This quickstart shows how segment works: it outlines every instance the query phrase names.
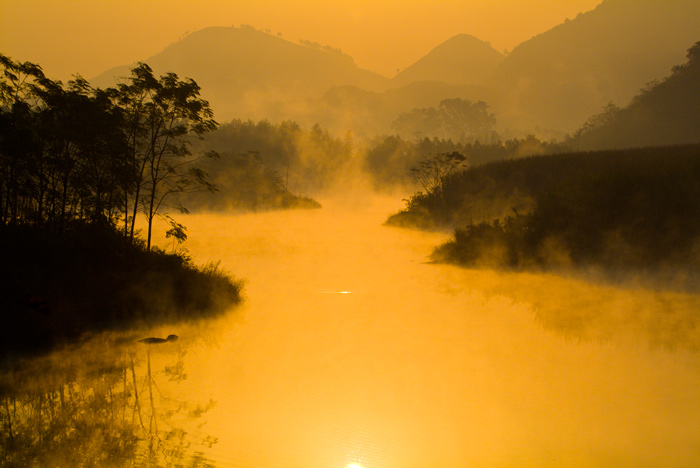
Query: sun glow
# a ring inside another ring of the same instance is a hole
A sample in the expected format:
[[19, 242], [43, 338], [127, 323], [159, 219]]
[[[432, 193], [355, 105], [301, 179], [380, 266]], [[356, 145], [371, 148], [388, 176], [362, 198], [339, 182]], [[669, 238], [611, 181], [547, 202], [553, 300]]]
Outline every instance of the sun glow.
[[361, 465], [357, 464], [350, 464], [349, 463], [348, 468], [364, 468]]

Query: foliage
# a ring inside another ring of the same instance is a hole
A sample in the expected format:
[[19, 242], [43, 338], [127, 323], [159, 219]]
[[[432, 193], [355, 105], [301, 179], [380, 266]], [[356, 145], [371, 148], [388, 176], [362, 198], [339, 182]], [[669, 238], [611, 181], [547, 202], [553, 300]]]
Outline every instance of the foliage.
[[405, 138], [417, 135], [423, 135], [427, 137], [438, 137], [442, 139], [449, 139], [461, 143], [488, 140], [496, 123], [495, 115], [488, 112], [488, 106], [484, 101], [473, 102], [456, 98], [442, 100], [437, 108], [416, 108], [409, 112], [403, 113], [393, 122], [392, 127], [400, 135]]
[[[263, 120], [258, 122], [238, 120], [233, 120], [210, 134], [202, 144], [202, 148], [225, 154], [221, 159], [207, 161], [206, 170], [211, 174], [225, 174], [231, 172], [239, 172], [243, 165], [247, 165], [254, 171], [261, 170], [268, 171], [270, 175], [279, 173], [283, 179], [283, 189], [293, 193], [310, 192], [321, 192], [335, 186], [337, 182], [348, 176], [348, 168], [353, 162], [353, 141], [351, 136], [341, 139], [332, 136], [318, 124], [309, 129], [304, 129], [294, 122], [286, 121], [276, 124]], [[234, 183], [221, 176], [216, 181], [218, 187], [223, 192], [230, 193], [236, 190]], [[266, 188], [262, 186], [260, 196], [264, 196]], [[226, 203], [236, 204], [236, 200], [228, 199]], [[265, 184], [269, 185], [272, 181], [269, 176]]]
[[539, 154], [546, 154], [564, 151], [563, 147], [559, 144], [544, 142], [532, 135], [522, 139], [514, 139], [485, 144], [479, 142], [467, 143], [456, 143], [451, 140], [425, 138], [413, 141], [405, 140], [398, 135], [377, 137], [370, 141], [366, 150], [364, 165], [365, 169], [370, 175], [376, 188], [399, 185], [409, 185], [412, 178], [411, 169], [416, 168], [421, 161], [432, 157], [437, 154], [459, 153], [464, 156], [472, 168], [493, 161], [523, 157]]
[[622, 108], [616, 106], [613, 102], [609, 102], [600, 113], [594, 115], [588, 118], [582, 127], [574, 133], [573, 138], [575, 139], [604, 127], [614, 122]]
[[411, 169], [414, 178], [425, 191], [427, 193], [432, 193], [438, 191], [442, 188], [444, 181], [458, 169], [465, 167], [464, 161], [467, 159], [458, 152], [451, 152], [449, 153], [439, 153], [419, 161], [417, 167]]
[[697, 255], [700, 244], [700, 145], [534, 157], [526, 160], [506, 162], [482, 167], [481, 177], [462, 178], [462, 182], [471, 184], [471, 190], [488, 172], [494, 187], [474, 191], [487, 198], [515, 188], [534, 200], [531, 211], [504, 218], [470, 224], [455, 231], [455, 240], [435, 250], [435, 258], [467, 265], [521, 268], [557, 268], [575, 266], [590, 266], [613, 270], [637, 270], [661, 272], [675, 270], [697, 271], [700, 266]]
[[700, 41], [688, 50], [687, 63], [674, 67], [671, 76], [661, 81], [652, 81], [634, 97], [629, 105], [621, 109], [611, 103], [599, 114], [593, 116], [573, 135], [568, 144], [576, 148], [585, 149], [596, 149], [668, 145], [696, 143], [700, 142], [700, 64]]
[[[452, 172], [441, 179], [439, 189], [425, 192], [418, 192], [408, 198], [404, 209], [389, 217], [386, 223], [390, 225], [426, 229], [453, 229], [458, 226], [486, 222], [515, 213], [529, 211], [533, 202], [533, 194], [537, 193], [541, 184], [559, 177], [566, 169], [565, 163], [552, 165], [552, 167], [539, 167], [536, 163], [527, 176], [520, 168], [533, 165], [531, 161], [538, 161], [535, 157], [496, 160], [488, 164], [477, 165], [471, 164], [468, 169]], [[517, 152], [536, 141], [533, 137], [518, 141], [510, 141], [505, 144], [485, 149], [513, 152]], [[558, 146], [538, 143], [540, 147], [553, 151]]]
[[223, 151], [218, 160], [204, 166], [212, 174], [212, 181], [218, 188], [216, 195], [209, 193], [199, 193], [188, 195], [185, 200], [189, 206], [196, 210], [217, 210], [254, 211], [274, 209], [309, 208], [317, 208], [321, 205], [310, 199], [294, 195], [288, 191], [286, 187], [287, 181], [269, 167], [258, 152], [238, 153]]
[[134, 204], [130, 236], [133, 236], [137, 206], [141, 205], [148, 223], [147, 248], [151, 245], [153, 219], [169, 195], [190, 191], [194, 187], [213, 191], [214, 187], [206, 181], [206, 174], [192, 164], [201, 159], [215, 157], [214, 153], [205, 152], [193, 159], [189, 146], [193, 137], [198, 138], [216, 128], [218, 124], [213, 119], [213, 114], [207, 102], [199, 98], [200, 87], [191, 79], [181, 80], [173, 73], [168, 73], [156, 79], [148, 65], [141, 63], [132, 70], [129, 81], [120, 84], [115, 94], [117, 100], [124, 110], [125, 122], [124, 128], [129, 147], [127, 164], [132, 167], [136, 176], [125, 192], [125, 206], [129, 191], [134, 191]]
[[191, 139], [199, 137], [217, 127], [208, 103], [199, 98], [199, 86], [191, 79], [181, 80], [170, 72], [157, 79], [147, 65], [139, 64], [118, 88], [94, 89], [80, 76], [65, 84], [46, 78], [38, 65], [16, 62], [0, 54], [3, 75], [0, 81], [0, 201], [0, 224], [17, 225], [21, 224], [46, 225], [58, 233], [73, 222], [115, 224], [121, 220], [124, 225], [124, 235], [134, 241], [136, 215], [144, 212], [148, 225], [146, 245], [149, 249], [153, 218], [165, 208], [164, 202], [171, 194], [203, 189], [214, 190], [203, 171], [195, 165], [200, 160], [213, 154], [193, 155], [190, 150]]

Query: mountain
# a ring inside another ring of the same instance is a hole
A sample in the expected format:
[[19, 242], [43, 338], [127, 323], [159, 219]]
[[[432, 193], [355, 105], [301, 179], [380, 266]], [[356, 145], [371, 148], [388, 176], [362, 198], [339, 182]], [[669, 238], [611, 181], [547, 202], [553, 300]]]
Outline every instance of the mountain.
[[700, 0], [605, 0], [596, 8], [531, 39], [518, 46], [500, 63], [491, 81], [499, 101], [491, 103], [500, 121], [511, 127], [531, 128], [536, 125], [567, 131], [575, 130], [589, 117], [611, 101], [624, 106], [639, 90], [652, 80], [663, 78], [674, 64], [681, 63], [686, 50], [700, 39]]
[[334, 86], [320, 98], [306, 102], [307, 113], [296, 120], [307, 127], [319, 121], [327, 129], [337, 134], [343, 134], [350, 129], [357, 135], [370, 137], [379, 134], [396, 132], [390, 125], [403, 113], [418, 108], [437, 107], [443, 99], [458, 98], [476, 101], [489, 94], [483, 87], [472, 85], [456, 85], [438, 81], [420, 81], [382, 92], [368, 91], [355, 86]]
[[492, 75], [504, 57], [501, 53], [497, 51], [488, 43], [466, 34], [462, 34], [453, 37], [436, 47], [428, 54], [396, 75], [392, 80], [392, 85], [398, 87], [421, 81], [440, 81], [450, 84], [463, 85], [479, 85]]
[[[275, 114], [285, 117], [290, 103], [320, 97], [332, 86], [351, 85], [366, 89], [379, 91], [387, 88], [390, 79], [356, 66], [352, 58], [338, 50], [312, 43], [296, 44], [257, 30], [251, 26], [238, 27], [211, 27], [197, 31], [172, 44], [156, 55], [144, 61], [159, 75], [168, 72], [173, 72], [182, 78], [192, 78], [200, 85], [203, 98], [208, 99], [219, 121], [235, 118], [263, 119]], [[111, 86], [121, 77], [128, 76], [132, 64], [112, 69], [91, 80], [92, 84], [102, 87]]]
[[609, 149], [635, 147], [660, 146], [700, 143], [700, 41], [688, 50], [687, 63], [674, 67], [672, 75], [660, 82], [656, 83], [638, 94], [626, 108], [622, 109], [611, 107], [606, 112], [592, 116], [571, 142], [578, 149]]

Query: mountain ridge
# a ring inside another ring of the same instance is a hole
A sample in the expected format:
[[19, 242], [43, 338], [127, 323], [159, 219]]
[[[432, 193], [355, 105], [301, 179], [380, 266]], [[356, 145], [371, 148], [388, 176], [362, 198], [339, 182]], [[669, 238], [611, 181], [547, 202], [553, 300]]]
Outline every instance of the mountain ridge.
[[[264, 118], [260, 110], [279, 105], [279, 101], [298, 100], [319, 97], [333, 85], [353, 85], [372, 90], [384, 90], [388, 85], [389, 79], [371, 71], [360, 69], [348, 55], [322, 48], [293, 43], [247, 26], [243, 27], [210, 27], [199, 30], [168, 46], [157, 54], [145, 60], [156, 74], [174, 72], [180, 76], [194, 79], [202, 89], [202, 96], [210, 101], [218, 118], [229, 119], [233, 117]], [[121, 66], [110, 69], [90, 81], [99, 86], [112, 86], [120, 77], [129, 76], [130, 66]], [[249, 115], [240, 115], [236, 112], [243, 112]]]
[[523, 128], [528, 121], [544, 127], [557, 127], [561, 130], [571, 131], [579, 127], [587, 118], [611, 101], [623, 106], [642, 88], [651, 81], [663, 78], [674, 65], [683, 62], [686, 50], [700, 39], [700, 2], [655, 0], [605, 0], [597, 7], [536, 36], [518, 45], [499, 65], [492, 78], [494, 88], [501, 97], [498, 103], [493, 103], [498, 115], [513, 126]]

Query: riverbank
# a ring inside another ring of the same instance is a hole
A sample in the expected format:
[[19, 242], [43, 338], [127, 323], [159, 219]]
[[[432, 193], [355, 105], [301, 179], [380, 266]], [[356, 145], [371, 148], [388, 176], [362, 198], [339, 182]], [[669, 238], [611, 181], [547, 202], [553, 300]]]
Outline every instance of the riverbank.
[[147, 326], [216, 316], [241, 302], [242, 282], [231, 277], [215, 265], [197, 266], [185, 255], [169, 254], [157, 249], [147, 251], [141, 242], [132, 243], [108, 226], [80, 225], [65, 229], [58, 233], [39, 226], [0, 227], [0, 303], [3, 325], [0, 338], [0, 355], [4, 357], [40, 353], [76, 339], [88, 332]]
[[432, 260], [472, 267], [524, 270], [597, 270], [615, 275], [662, 275], [664, 282], [675, 281], [679, 275], [694, 279], [700, 269], [697, 253], [700, 233], [700, 145], [682, 146], [564, 154], [517, 159], [472, 168], [445, 178], [433, 193], [413, 195], [405, 209], [386, 222], [410, 227], [454, 229], [453, 239], [435, 250]]

